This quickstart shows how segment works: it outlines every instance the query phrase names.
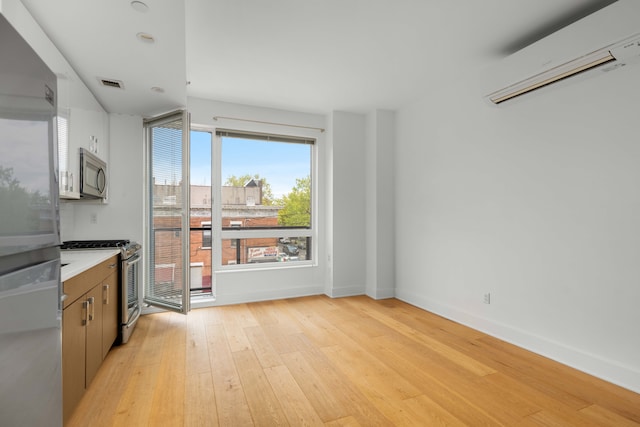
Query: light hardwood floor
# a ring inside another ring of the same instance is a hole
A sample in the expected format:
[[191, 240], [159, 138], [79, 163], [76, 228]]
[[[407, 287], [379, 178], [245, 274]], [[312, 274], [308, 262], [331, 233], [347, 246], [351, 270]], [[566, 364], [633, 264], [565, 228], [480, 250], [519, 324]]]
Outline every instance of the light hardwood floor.
[[282, 425], [367, 426], [390, 425], [423, 426], [640, 426], [640, 395], [595, 378], [394, 299], [375, 301], [366, 297], [332, 298], [318, 296], [194, 310], [186, 316], [173, 313], [156, 314], [142, 317], [129, 343], [112, 349], [68, 425], [75, 426], [275, 426]]

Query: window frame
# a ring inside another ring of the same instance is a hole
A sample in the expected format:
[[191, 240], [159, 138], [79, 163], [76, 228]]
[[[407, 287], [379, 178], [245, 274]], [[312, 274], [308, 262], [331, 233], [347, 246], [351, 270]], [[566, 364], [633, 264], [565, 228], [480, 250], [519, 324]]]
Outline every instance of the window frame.
[[[179, 276], [181, 295], [180, 302], [164, 300], [154, 292], [150, 292], [150, 288], [155, 286], [153, 279], [156, 265], [165, 265], [166, 263], [156, 264], [155, 253], [155, 243], [156, 239], [154, 234], [157, 229], [154, 222], [154, 167], [153, 132], [155, 128], [168, 127], [181, 130], [181, 144], [180, 148], [182, 159], [180, 167], [182, 194], [180, 200], [182, 211], [179, 230], [181, 245], [180, 255], [169, 259], [171, 261], [175, 260], [175, 264], [190, 265], [189, 258], [189, 251], [184, 249], [190, 247], [189, 215], [184, 213], [185, 208], [189, 212], [190, 200], [190, 193], [184, 183], [190, 182], [189, 170], [190, 142], [190, 114], [185, 110], [180, 110], [143, 120], [145, 155], [145, 193], [144, 210], [147, 223], [145, 228], [144, 239], [147, 248], [144, 260], [144, 278], [141, 298], [144, 303], [153, 307], [187, 314], [190, 310], [191, 305], [189, 269], [183, 268]], [[150, 270], [153, 265], [154, 271]], [[145, 307], [142, 312], [146, 312]]]
[[[206, 130], [212, 132], [213, 141], [212, 154], [214, 158], [212, 168], [212, 183], [215, 199], [222, 200], [222, 185], [223, 181], [222, 172], [222, 138], [226, 136], [252, 139], [252, 136], [265, 141], [271, 140], [275, 143], [302, 143], [310, 145], [311, 211], [311, 222], [309, 227], [296, 227], [277, 229], [253, 229], [222, 230], [222, 204], [212, 207], [212, 223], [215, 218], [215, 230], [212, 244], [220, 250], [214, 251], [213, 269], [220, 272], [272, 269], [284, 269], [300, 267], [317, 266], [318, 226], [318, 153], [317, 137], [301, 134], [277, 134], [252, 130], [214, 128]], [[310, 259], [284, 263], [280, 262], [251, 263], [241, 264], [222, 264], [222, 245], [224, 240], [235, 239], [276, 238], [298, 238], [300, 237], [311, 238]], [[205, 130], [193, 128], [192, 130]]]

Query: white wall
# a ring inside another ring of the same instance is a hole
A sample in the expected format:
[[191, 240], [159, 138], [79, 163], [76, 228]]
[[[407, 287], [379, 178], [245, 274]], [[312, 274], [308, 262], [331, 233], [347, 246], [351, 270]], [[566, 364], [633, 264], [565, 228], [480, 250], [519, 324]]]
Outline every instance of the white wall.
[[[640, 309], [640, 270], [637, 265], [640, 259], [640, 148], [637, 125], [640, 87], [637, 83], [638, 66], [629, 67], [529, 98], [504, 109], [487, 106], [481, 100], [483, 80], [471, 78], [406, 108], [397, 113], [396, 210], [397, 248], [397, 297], [636, 391], [640, 391]], [[484, 293], [491, 293], [491, 305], [483, 304]]]
[[394, 195], [395, 171], [394, 163], [395, 129], [395, 114], [390, 111], [376, 110], [366, 115], [366, 146], [365, 150], [366, 170], [366, 207], [365, 211], [366, 219], [366, 295], [376, 299], [393, 297], [395, 285], [395, 244], [394, 213], [395, 199]]
[[394, 158], [395, 114], [389, 111], [375, 110], [366, 115], [343, 112], [333, 112], [330, 117], [327, 164], [324, 170], [330, 180], [327, 210], [328, 268], [325, 292], [332, 297], [366, 294], [373, 298], [386, 298], [394, 296], [395, 270], [394, 189]]
[[188, 98], [188, 109], [191, 113], [192, 126], [220, 127], [224, 128], [289, 135], [310, 136], [316, 139], [317, 154], [315, 167], [319, 170], [315, 190], [318, 194], [318, 205], [313, 208], [317, 212], [316, 227], [320, 232], [316, 239], [315, 256], [316, 264], [312, 266], [296, 266], [279, 269], [240, 270], [216, 272], [214, 279], [216, 291], [216, 305], [319, 294], [323, 293], [326, 275], [326, 239], [324, 231], [326, 227], [326, 216], [323, 208], [326, 203], [326, 188], [327, 176], [324, 169], [326, 162], [326, 154], [325, 133], [316, 130], [223, 119], [214, 122], [213, 116], [223, 116], [265, 122], [279, 123], [322, 128], [326, 128], [326, 116], [294, 112], [219, 102], [195, 98]]
[[335, 297], [364, 294], [366, 289], [366, 197], [367, 187], [365, 179], [366, 175], [366, 117], [360, 114], [341, 112], [333, 112], [331, 116], [331, 142], [332, 146], [331, 169], [331, 195], [332, 211], [329, 213], [331, 217], [331, 226], [328, 230], [332, 244], [327, 255], [332, 267], [332, 275], [328, 295]]
[[108, 199], [106, 204], [96, 201], [70, 201], [61, 203], [61, 227], [64, 240], [85, 239], [128, 239], [142, 242], [144, 222], [143, 211], [144, 171], [144, 152], [142, 118], [137, 116], [109, 114], [110, 127]]

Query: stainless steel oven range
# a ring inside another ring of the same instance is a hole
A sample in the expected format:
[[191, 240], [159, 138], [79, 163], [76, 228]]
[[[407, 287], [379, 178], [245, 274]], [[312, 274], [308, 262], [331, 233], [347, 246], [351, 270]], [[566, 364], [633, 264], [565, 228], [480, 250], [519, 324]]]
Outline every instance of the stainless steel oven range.
[[71, 250], [120, 249], [120, 259], [121, 265], [119, 277], [119, 283], [120, 283], [118, 295], [119, 301], [119, 313], [120, 325], [118, 331], [118, 337], [116, 343], [123, 344], [128, 341], [139, 317], [141, 312], [139, 301], [139, 287], [141, 279], [141, 271], [140, 267], [141, 255], [141, 246], [139, 243], [124, 239], [120, 240], [83, 240], [67, 241], [63, 243], [61, 249]]

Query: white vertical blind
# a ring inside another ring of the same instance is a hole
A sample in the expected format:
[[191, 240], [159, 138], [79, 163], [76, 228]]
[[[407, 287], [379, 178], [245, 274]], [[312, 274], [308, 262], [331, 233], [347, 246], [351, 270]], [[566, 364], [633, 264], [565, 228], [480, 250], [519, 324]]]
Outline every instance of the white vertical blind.
[[69, 110], [65, 109], [59, 108], [57, 118], [58, 147], [59, 167], [60, 172], [66, 172], [69, 170], [68, 163], [68, 138]]

